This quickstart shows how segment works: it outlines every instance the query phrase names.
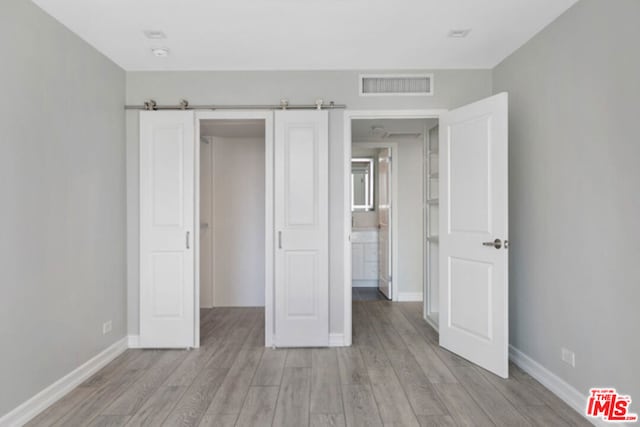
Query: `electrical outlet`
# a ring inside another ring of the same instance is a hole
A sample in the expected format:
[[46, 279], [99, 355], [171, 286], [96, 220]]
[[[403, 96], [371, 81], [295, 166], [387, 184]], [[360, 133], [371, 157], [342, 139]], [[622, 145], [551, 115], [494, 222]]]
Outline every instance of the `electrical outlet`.
[[106, 334], [110, 333], [112, 330], [112, 322], [111, 320], [104, 323], [103, 324], [103, 335]]
[[564, 348], [561, 349], [562, 360], [566, 363], [570, 365], [575, 368], [575, 353], [572, 351], [568, 349]]

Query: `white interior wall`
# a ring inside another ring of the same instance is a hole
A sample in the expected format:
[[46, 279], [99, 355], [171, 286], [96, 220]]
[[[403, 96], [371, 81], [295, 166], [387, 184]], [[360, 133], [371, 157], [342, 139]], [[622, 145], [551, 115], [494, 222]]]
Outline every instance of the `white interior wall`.
[[[0, 218], [3, 225], [0, 240], [0, 417], [124, 338], [127, 332], [126, 303], [126, 237], [125, 124], [123, 106], [125, 99], [125, 72], [28, 0], [1, 0], [0, 5], [0, 86], [4, 102], [0, 104]], [[103, 335], [103, 322], [112, 324], [112, 331]]]
[[422, 299], [423, 287], [424, 252], [423, 238], [424, 234], [423, 209], [423, 181], [422, 176], [423, 138], [398, 141], [398, 152], [393, 154], [394, 158], [391, 167], [397, 167], [398, 190], [397, 201], [393, 208], [398, 216], [398, 250], [396, 255], [398, 259], [398, 271], [393, 273], [398, 287], [399, 299]]
[[[640, 57], [638, 53], [640, 2], [636, 0], [582, 0], [494, 69], [495, 92], [508, 91], [510, 99], [510, 173], [510, 341], [512, 345], [577, 389], [584, 397], [593, 386], [615, 387], [619, 392], [640, 399], [639, 338], [640, 312], [637, 307], [640, 296], [640, 180], [638, 130]], [[561, 360], [562, 347], [575, 351], [575, 368]]]

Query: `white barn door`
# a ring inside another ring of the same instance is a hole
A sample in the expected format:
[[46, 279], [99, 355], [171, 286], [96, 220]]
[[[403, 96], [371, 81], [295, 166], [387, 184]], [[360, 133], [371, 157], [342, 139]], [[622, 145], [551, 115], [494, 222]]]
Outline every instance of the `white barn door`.
[[329, 346], [328, 273], [328, 113], [324, 111], [277, 111], [275, 115], [275, 228], [276, 232], [275, 281], [275, 345], [281, 347], [314, 347]]
[[508, 253], [507, 249], [508, 229], [508, 95], [503, 93], [446, 113], [440, 117], [440, 326], [440, 345], [502, 377], [508, 377]]
[[140, 112], [140, 346], [144, 348], [184, 348], [194, 346], [195, 331], [194, 314], [194, 290], [195, 280], [194, 247], [195, 170], [194, 166], [194, 116], [192, 112], [178, 111]]

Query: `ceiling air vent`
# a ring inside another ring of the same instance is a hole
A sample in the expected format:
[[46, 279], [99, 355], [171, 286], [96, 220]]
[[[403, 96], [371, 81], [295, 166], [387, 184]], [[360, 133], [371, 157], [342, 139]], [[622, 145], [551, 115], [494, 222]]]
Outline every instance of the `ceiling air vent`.
[[429, 96], [433, 95], [433, 74], [416, 74], [406, 75], [408, 74], [398, 75], [377, 74], [375, 75], [360, 75], [360, 96]]
[[423, 133], [417, 132], [390, 132], [385, 134], [384, 138], [387, 139], [416, 139], [421, 137]]

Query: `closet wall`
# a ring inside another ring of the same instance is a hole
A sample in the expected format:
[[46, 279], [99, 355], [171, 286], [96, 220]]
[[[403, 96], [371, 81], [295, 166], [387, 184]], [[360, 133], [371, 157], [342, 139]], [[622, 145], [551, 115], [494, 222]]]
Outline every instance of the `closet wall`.
[[201, 236], [202, 240], [201, 265], [201, 306], [265, 306], [265, 136], [210, 136], [207, 144], [203, 144], [201, 154], [209, 154], [208, 160], [201, 159], [201, 178], [205, 179], [206, 171], [202, 164], [207, 161], [211, 164], [210, 181], [207, 195], [205, 185], [201, 185]]

